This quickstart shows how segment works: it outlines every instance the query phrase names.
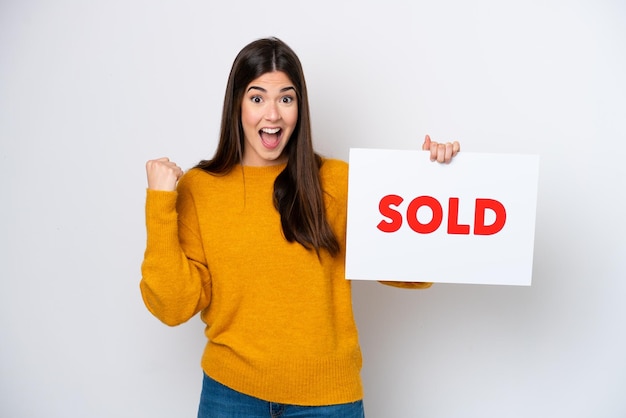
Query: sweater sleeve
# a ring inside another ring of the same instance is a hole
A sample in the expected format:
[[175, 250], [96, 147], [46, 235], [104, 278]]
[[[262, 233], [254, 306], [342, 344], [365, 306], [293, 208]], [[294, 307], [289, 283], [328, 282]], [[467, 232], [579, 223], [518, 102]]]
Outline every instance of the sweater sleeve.
[[[211, 292], [209, 272], [198, 233], [188, 225], [198, 221], [192, 213], [178, 214], [180, 210], [193, 213], [192, 206], [183, 201], [190, 198], [179, 192], [171, 192], [148, 190], [146, 200], [146, 215], [147, 243], [142, 266], [142, 276], [140, 287], [144, 303], [150, 312], [167, 325], [174, 326], [185, 322], [209, 305]], [[184, 218], [186, 222], [182, 222], [179, 218]]]
[[394, 287], [406, 289], [426, 289], [431, 287], [433, 283], [427, 282], [408, 282], [388, 281], [379, 281], [379, 283], [389, 286]]

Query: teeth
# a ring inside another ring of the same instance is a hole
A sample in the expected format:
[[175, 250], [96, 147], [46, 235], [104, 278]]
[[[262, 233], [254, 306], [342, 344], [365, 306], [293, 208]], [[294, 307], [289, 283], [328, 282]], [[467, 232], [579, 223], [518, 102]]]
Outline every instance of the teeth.
[[261, 131], [268, 134], [275, 134], [279, 132], [280, 130], [280, 128], [262, 128]]

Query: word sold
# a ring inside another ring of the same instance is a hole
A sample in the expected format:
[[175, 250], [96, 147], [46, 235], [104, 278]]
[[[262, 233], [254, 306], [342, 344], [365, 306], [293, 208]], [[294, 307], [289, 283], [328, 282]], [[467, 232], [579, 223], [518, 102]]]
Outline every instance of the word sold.
[[[443, 208], [440, 202], [432, 196], [418, 196], [408, 204], [406, 211], [406, 221], [410, 228], [417, 233], [424, 234], [429, 234], [439, 229], [443, 221]], [[504, 205], [495, 199], [477, 198], [474, 204], [474, 216], [473, 235], [493, 235], [502, 230], [506, 222], [506, 211]], [[397, 209], [404, 200], [401, 196], [391, 194], [385, 196], [380, 200], [379, 207], [380, 214], [387, 218], [378, 223], [377, 227], [381, 232], [392, 233], [398, 231], [403, 223], [403, 214]], [[458, 220], [459, 204], [459, 198], [451, 197], [448, 202], [447, 234], [470, 235], [470, 224], [459, 224]], [[423, 207], [428, 207], [432, 212], [432, 218], [425, 224], [418, 219], [418, 210]], [[495, 215], [495, 221], [487, 226], [485, 223], [486, 210], [491, 210]]]

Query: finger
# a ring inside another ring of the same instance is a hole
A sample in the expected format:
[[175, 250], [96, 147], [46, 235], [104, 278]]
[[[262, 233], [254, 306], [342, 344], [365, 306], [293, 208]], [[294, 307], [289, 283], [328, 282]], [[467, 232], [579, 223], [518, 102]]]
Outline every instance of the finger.
[[168, 157], [162, 157], [160, 158], [155, 159], [151, 160], [148, 160], [146, 163], [146, 168], [151, 168], [155, 166], [156, 164], [161, 163], [166, 163], [170, 161]]
[[430, 159], [431, 161], [435, 161], [437, 159], [437, 155], [438, 143], [433, 141], [431, 141], [429, 151], [430, 149]]
[[183, 176], [184, 172], [179, 166], [176, 166], [176, 179], [178, 180]]
[[431, 144], [431, 139], [429, 135], [427, 134], [425, 137], [425, 138], [424, 142], [422, 146], [422, 150], [430, 150]]
[[445, 160], [446, 149], [446, 145], [444, 144], [438, 144], [437, 147], [436, 154], [436, 158], [439, 163], [443, 163]]
[[452, 145], [453, 145], [453, 156], [455, 156], [459, 151], [460, 153], [460, 143], [458, 141], [454, 141]]
[[450, 143], [446, 143], [445, 148], [444, 162], [448, 163], [451, 161], [453, 154], [453, 145]]

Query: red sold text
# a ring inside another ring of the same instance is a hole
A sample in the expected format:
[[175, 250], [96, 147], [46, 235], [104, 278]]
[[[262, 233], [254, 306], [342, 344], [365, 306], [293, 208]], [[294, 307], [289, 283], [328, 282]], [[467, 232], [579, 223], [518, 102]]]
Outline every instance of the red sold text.
[[[406, 211], [406, 220], [410, 228], [417, 233], [428, 234], [437, 230], [443, 222], [443, 207], [438, 200], [430, 196], [418, 196], [408, 204]], [[499, 201], [493, 199], [477, 198], [474, 205], [474, 216], [473, 235], [493, 235], [502, 230], [506, 221], [506, 209]], [[398, 231], [403, 224], [403, 214], [397, 209], [404, 200], [401, 196], [391, 194], [385, 196], [380, 200], [379, 207], [380, 214], [389, 219], [380, 221], [377, 227], [380, 231], [390, 233]], [[458, 223], [459, 198], [451, 197], [448, 202], [447, 234], [470, 234], [470, 225]], [[432, 212], [432, 218], [428, 223], [423, 223], [417, 218], [418, 210], [426, 205]], [[485, 225], [485, 216], [487, 209], [495, 212], [495, 221], [489, 225]]]

